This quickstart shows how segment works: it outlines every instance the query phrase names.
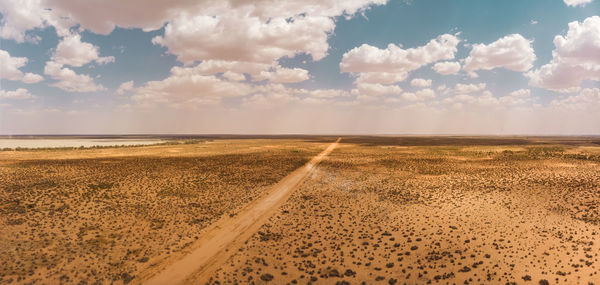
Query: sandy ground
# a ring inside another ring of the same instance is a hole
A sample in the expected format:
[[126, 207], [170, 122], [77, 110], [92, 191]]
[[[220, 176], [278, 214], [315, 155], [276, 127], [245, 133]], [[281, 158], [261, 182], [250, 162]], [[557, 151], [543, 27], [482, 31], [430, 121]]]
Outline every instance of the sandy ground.
[[0, 152], [0, 255], [0, 283], [44, 283], [48, 284], [71, 283], [130, 283], [140, 272], [169, 260], [179, 252], [184, 251], [199, 238], [202, 230], [223, 216], [234, 216], [246, 204], [257, 198], [288, 174], [304, 164], [328, 145], [297, 140], [266, 141], [262, 140], [239, 140], [185, 145], [81, 150], [19, 151]]
[[600, 226], [598, 208], [600, 204], [600, 168], [597, 157], [589, 159], [574, 159], [552, 154], [541, 155], [539, 150], [526, 146], [520, 153], [515, 146], [510, 146], [513, 152], [489, 151], [489, 147], [418, 147], [362, 146], [344, 144], [332, 153], [282, 207], [245, 245], [235, 249], [236, 254], [214, 273], [211, 283], [336, 284], [571, 284], [599, 284]]
[[266, 221], [285, 201], [306, 176], [310, 174], [321, 161], [334, 150], [338, 144], [339, 139], [318, 155], [311, 159], [307, 164], [292, 172], [259, 198], [249, 204], [234, 217], [225, 217], [211, 225], [207, 230], [201, 233], [201, 238], [196, 242], [198, 246], [193, 249], [182, 258], [162, 269], [156, 267], [156, 274], [147, 280], [143, 280], [142, 275], [139, 281], [145, 284], [185, 284], [196, 283], [203, 284], [210, 278], [213, 271], [235, 253], [229, 249], [239, 247], [263, 225]]
[[[600, 146], [597, 138], [550, 138], [368, 137], [344, 137], [338, 147], [323, 160], [298, 187], [281, 192], [289, 199], [276, 200], [254, 219], [247, 211], [277, 190], [276, 184], [328, 146], [332, 141], [281, 139], [222, 140], [202, 144], [89, 150], [0, 152], [0, 284], [142, 283], [167, 267], [185, 277], [184, 283], [199, 284], [288, 284], [600, 284]], [[224, 234], [214, 253], [205, 256], [202, 248], [213, 245], [211, 235]], [[246, 230], [230, 230], [236, 221], [248, 221]]]

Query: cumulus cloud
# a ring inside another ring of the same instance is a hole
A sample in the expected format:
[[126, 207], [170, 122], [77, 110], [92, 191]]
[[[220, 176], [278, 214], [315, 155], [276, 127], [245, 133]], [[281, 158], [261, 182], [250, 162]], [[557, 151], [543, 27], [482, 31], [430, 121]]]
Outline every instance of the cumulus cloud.
[[446, 60], [453, 59], [457, 50], [457, 46], [460, 41], [455, 35], [445, 34], [432, 40], [424, 46], [415, 48], [403, 49], [399, 46], [394, 44], [389, 44], [384, 50], [367, 44], [364, 44], [345, 53], [340, 64], [340, 71], [351, 73], [359, 77], [361, 73], [392, 73], [399, 74], [398, 78], [405, 78], [406, 74], [428, 64], [441, 60]]
[[93, 61], [97, 62], [99, 64], [105, 64], [110, 62], [114, 62], [114, 57], [111, 56], [107, 57], [99, 57], [98, 47], [92, 44], [86, 42], [82, 42], [80, 34], [71, 34], [62, 38], [57, 46], [53, 55], [52, 56], [52, 60], [57, 63], [64, 65], [70, 65], [76, 67], [80, 67]]
[[232, 81], [244, 81], [246, 78], [244, 74], [242, 74], [230, 71], [226, 71], [221, 75], [225, 78]]
[[395, 73], [385, 72], [360, 72], [354, 82], [358, 84], [363, 83], [369, 83], [376, 84], [374, 83], [385, 84], [390, 84], [403, 81], [408, 77], [408, 73], [406, 72]]
[[421, 99], [430, 99], [435, 98], [435, 91], [429, 88], [424, 88], [426, 89], [422, 89], [416, 92], [415, 93], [416, 96]]
[[582, 90], [579, 94], [572, 96], [568, 96], [561, 98], [556, 99], [551, 101], [549, 105], [550, 108], [559, 109], [587, 110], [591, 109], [596, 112], [598, 108], [600, 108], [600, 88], [587, 88]]
[[[3, 13], [4, 38], [23, 38], [26, 32], [36, 28], [51, 26], [59, 27], [59, 36], [65, 37], [58, 46], [53, 61], [65, 65], [80, 66], [94, 60], [99, 64], [111, 62], [114, 58], [97, 56], [97, 48], [87, 43], [82, 43], [77, 35], [69, 35], [69, 28], [78, 24], [80, 28], [107, 35], [117, 26], [125, 28], [140, 28], [147, 32], [165, 27], [164, 34], [153, 39], [153, 43], [163, 46], [188, 66], [198, 62], [229, 62], [233, 65], [255, 65], [254, 76], [277, 65], [277, 61], [283, 57], [293, 57], [298, 54], [308, 54], [316, 61], [326, 56], [329, 46], [327, 41], [335, 26], [335, 17], [342, 16], [349, 18], [373, 5], [385, 4], [387, 0], [356, 0], [352, 1], [338, 0], [283, 1], [271, 0], [252, 1], [238, 0], [215, 0], [199, 1], [179, 0], [148, 4], [143, 0], [120, 1], [116, 0], [83, 2], [71, 0], [27, 0], [21, 5], [19, 0], [7, 0], [0, 4], [0, 8]], [[296, 82], [307, 77], [302, 70], [282, 70], [270, 75], [276, 82]], [[60, 24], [58, 19], [71, 19]], [[222, 70], [240, 73], [245, 73], [232, 70]]]
[[213, 0], [199, 1], [179, 0], [159, 2], [148, 5], [146, 0], [132, 0], [128, 1], [112, 0], [87, 2], [83, 3], [76, 0], [48, 0], [45, 6], [73, 19], [86, 29], [98, 34], [108, 34], [117, 26], [128, 28], [141, 28], [147, 31], [160, 29], [166, 23], [183, 14], [193, 15], [223, 15], [229, 12], [236, 13], [244, 17], [256, 17], [266, 22], [271, 18], [281, 17], [286, 18], [296, 15], [302, 14], [331, 17], [340, 15], [349, 16], [368, 7], [373, 4], [385, 4], [385, 0], [358, 0], [354, 1], [334, 0], [283, 1], [271, 0], [252, 1], [242, 0]]
[[531, 92], [529, 89], [521, 89], [508, 93], [510, 94], [499, 98], [499, 103], [506, 105], [518, 105], [527, 103], [532, 101], [532, 98], [530, 98]]
[[422, 101], [428, 99], [435, 98], [435, 93], [432, 89], [426, 88], [427, 89], [423, 89], [416, 92], [405, 92], [401, 94], [400, 98], [407, 101]]
[[338, 89], [318, 89], [312, 90], [300, 89], [296, 89], [296, 93], [299, 94], [304, 94], [310, 97], [319, 98], [331, 98], [344, 97], [348, 96], [348, 92]]
[[539, 87], [559, 92], [574, 92], [578, 91], [583, 80], [591, 80], [600, 81], [600, 16], [593, 16], [586, 19], [581, 23], [576, 21], [569, 23], [569, 29], [566, 36], [557, 35], [554, 39], [555, 48], [552, 60], [538, 69], [531, 71], [526, 74], [530, 79], [529, 85]]
[[536, 57], [530, 41], [519, 34], [510, 34], [488, 45], [482, 44], [475, 44], [470, 52], [469, 56], [465, 59], [465, 63], [463, 69], [468, 72], [472, 72], [478, 70], [489, 70], [501, 67], [511, 70], [520, 72], [524, 72], [528, 70], [532, 67]]
[[42, 81], [43, 77], [37, 74], [31, 73], [24, 73], [19, 69], [28, 63], [28, 59], [24, 57], [12, 57], [8, 52], [4, 50], [0, 50], [0, 65], [2, 69], [0, 73], [0, 78], [10, 80], [19, 80], [25, 83], [36, 83]]
[[271, 64], [264, 64], [248, 62], [233, 61], [211, 60], [206, 60], [193, 67], [173, 67], [170, 72], [174, 74], [183, 73], [192, 73], [200, 75], [209, 75], [219, 73], [223, 73], [229, 71], [234, 72], [240, 74], [246, 73], [257, 78], [262, 72], [271, 68]]
[[526, 89], [519, 89], [508, 94], [508, 95], [497, 97], [491, 92], [487, 90], [483, 91], [481, 95], [459, 94], [442, 100], [441, 103], [447, 104], [459, 109], [467, 105], [473, 108], [485, 107], [500, 108], [507, 108], [520, 107], [528, 103], [534, 102], [530, 95], [530, 90]]
[[68, 92], [92, 92], [106, 89], [103, 86], [96, 84], [90, 76], [82, 74], [78, 74], [71, 69], [65, 67], [61, 64], [52, 61], [48, 61], [45, 66], [44, 73], [54, 79], [59, 81], [50, 85], [59, 88]]
[[564, 3], [568, 5], [569, 6], [574, 6], [572, 7], [579, 6], [583, 6], [588, 3], [590, 3], [594, 0], [564, 0]]
[[436, 72], [442, 75], [447, 75], [456, 74], [460, 71], [461, 67], [460, 63], [456, 62], [447, 61], [445, 62], [440, 62], [433, 65], [432, 69]]
[[430, 87], [432, 84], [432, 80], [430, 79], [414, 78], [416, 79], [411, 80], [410, 85], [414, 87], [419, 87], [423, 88], [426, 87]]
[[42, 81], [43, 81], [44, 78], [41, 75], [32, 73], [25, 73], [25, 74], [21, 80], [22, 82], [30, 84], [35, 83]]
[[284, 68], [280, 66], [276, 66], [269, 71], [263, 71], [257, 76], [254, 79], [258, 81], [266, 79], [273, 83], [294, 83], [304, 81], [309, 79], [309, 73], [307, 70], [299, 68]]
[[349, 92], [338, 89], [316, 89], [312, 90], [293, 88], [288, 87], [280, 83], [267, 82], [266, 84], [256, 85], [220, 77], [212, 74], [199, 74], [197, 67], [173, 67], [170, 76], [163, 80], [148, 82], [142, 86], [134, 89], [132, 97], [138, 106], [147, 107], [165, 106], [178, 107], [192, 107], [209, 104], [218, 104], [223, 98], [232, 97], [242, 98], [243, 102], [261, 105], [272, 105], [270, 104], [263, 104], [265, 100], [274, 100], [280, 103], [296, 101], [305, 103], [320, 104], [327, 102], [334, 98], [348, 96]]
[[129, 91], [133, 90], [134, 86], [134, 81], [126, 81], [128, 82], [124, 82], [121, 84], [120, 85], [116, 91], [117, 94], [122, 95]]
[[0, 2], [0, 12], [2, 15], [0, 22], [0, 38], [15, 40], [17, 42], [21, 43], [26, 41], [36, 43], [39, 41], [39, 37], [32, 36], [29, 32], [35, 29], [42, 29], [50, 26], [54, 27], [58, 35], [62, 36], [67, 34], [70, 27], [76, 24], [71, 18], [67, 17], [61, 12], [49, 9], [49, 1], [37, 0], [4, 0]]
[[261, 98], [280, 98], [284, 97], [291, 102], [299, 98], [297, 97], [309, 97], [315, 99], [330, 99], [340, 97], [345, 97], [349, 95], [347, 91], [342, 90], [338, 89], [318, 89], [310, 90], [298, 88], [291, 88], [286, 86], [282, 84], [275, 83], [271, 84], [259, 85], [254, 87], [252, 92], [254, 96], [259, 95], [264, 96]]
[[334, 16], [351, 15], [374, 4], [382, 4], [386, 1], [377, 0], [341, 1], [337, 0], [321, 1], [266, 1], [209, 1], [188, 9], [175, 10], [166, 25], [164, 35], [155, 37], [153, 43], [164, 46], [181, 61], [188, 64], [196, 61], [209, 60], [239, 61], [272, 64], [281, 57], [291, 57], [301, 53], [308, 54], [315, 60], [319, 60], [326, 56], [329, 48], [327, 41], [329, 35], [333, 32], [335, 25]]
[[486, 83], [472, 84], [463, 84], [457, 83], [453, 91], [457, 94], [467, 94], [484, 90], [486, 87]]
[[27, 90], [23, 88], [18, 88], [17, 90], [11, 91], [0, 90], [0, 99], [31, 99], [36, 97], [33, 95]]
[[168, 51], [176, 55], [179, 60], [185, 63], [209, 59], [233, 61], [243, 61], [263, 63], [271, 63], [284, 56], [290, 57], [303, 52], [310, 55], [316, 60], [322, 59], [327, 53], [329, 46], [327, 42], [328, 34], [332, 32], [335, 26], [333, 19], [328, 17], [295, 16], [290, 19], [276, 18], [266, 22], [257, 17], [245, 17], [246, 11], [233, 12], [215, 17], [208, 15], [201, 15], [193, 16], [183, 15], [166, 24], [164, 36], [153, 38], [154, 43], [167, 47]]
[[156, 104], [170, 104], [168, 105], [189, 104], [193, 105], [218, 102], [221, 98], [248, 95], [253, 91], [252, 86], [244, 83], [234, 81], [224, 80], [212, 75], [203, 75], [195, 73], [193, 68], [175, 67], [171, 71], [171, 75], [164, 80], [154, 81], [150, 81], [140, 87], [135, 89], [132, 99], [139, 103], [151, 105]]
[[372, 96], [390, 95], [402, 93], [402, 88], [396, 85], [385, 85], [377, 83], [360, 83], [355, 86], [358, 87], [350, 92], [355, 95]]

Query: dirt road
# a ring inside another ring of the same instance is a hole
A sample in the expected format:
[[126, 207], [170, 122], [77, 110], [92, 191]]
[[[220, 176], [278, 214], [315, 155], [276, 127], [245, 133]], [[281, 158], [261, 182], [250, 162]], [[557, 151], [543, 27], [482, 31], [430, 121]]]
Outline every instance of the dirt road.
[[179, 260], [166, 265], [160, 266], [145, 274], [141, 274], [139, 283], [146, 284], [174, 284], [187, 283], [204, 284], [215, 270], [226, 261], [247, 240], [257, 231], [260, 227], [286, 200], [296, 188], [311, 172], [319, 162], [335, 149], [340, 139], [339, 139], [302, 167], [294, 171], [279, 182], [265, 195], [249, 204], [237, 215], [233, 217], [224, 217], [209, 227], [196, 243], [198, 246], [185, 256]]

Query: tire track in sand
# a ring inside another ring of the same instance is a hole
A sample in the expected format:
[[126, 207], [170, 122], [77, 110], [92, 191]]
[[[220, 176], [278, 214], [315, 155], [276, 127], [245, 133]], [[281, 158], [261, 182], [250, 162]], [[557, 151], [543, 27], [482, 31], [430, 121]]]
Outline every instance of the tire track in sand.
[[341, 139], [339, 138], [322, 152], [311, 159], [308, 163], [289, 174], [271, 188], [268, 193], [244, 207], [242, 211], [234, 217], [223, 217], [208, 227], [196, 243], [197, 247], [184, 257], [164, 267], [153, 270], [154, 275], [145, 279], [142, 273], [140, 283], [145, 284], [203, 284], [207, 282], [215, 270], [227, 261], [245, 241], [249, 239], [287, 199], [297, 187], [329, 153], [335, 149]]

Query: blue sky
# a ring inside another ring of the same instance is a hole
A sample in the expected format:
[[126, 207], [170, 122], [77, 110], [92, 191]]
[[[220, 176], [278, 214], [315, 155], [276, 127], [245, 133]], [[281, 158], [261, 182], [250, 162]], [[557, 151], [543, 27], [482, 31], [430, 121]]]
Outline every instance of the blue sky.
[[[188, 7], [176, 0], [167, 7], [162, 3], [143, 2], [144, 8], [113, 1], [93, 1], [83, 10], [79, 1], [22, 1], [0, 2], [0, 50], [4, 51], [0, 79], [0, 133], [299, 133], [552, 134], [598, 134], [600, 130], [600, 17], [600, 1], [585, 0], [519, 1], [436, 1], [432, 0], [394, 1], [309, 1], [297, 6], [293, 1], [274, 4], [269, 1], [207, 1], [198, 7]], [[435, 64], [448, 62], [461, 68], [441, 74], [432, 68]], [[559, 48], [554, 44], [557, 35], [564, 39]], [[383, 75], [398, 77], [393, 80], [381, 79]], [[371, 75], [378, 79], [362, 80]]]

